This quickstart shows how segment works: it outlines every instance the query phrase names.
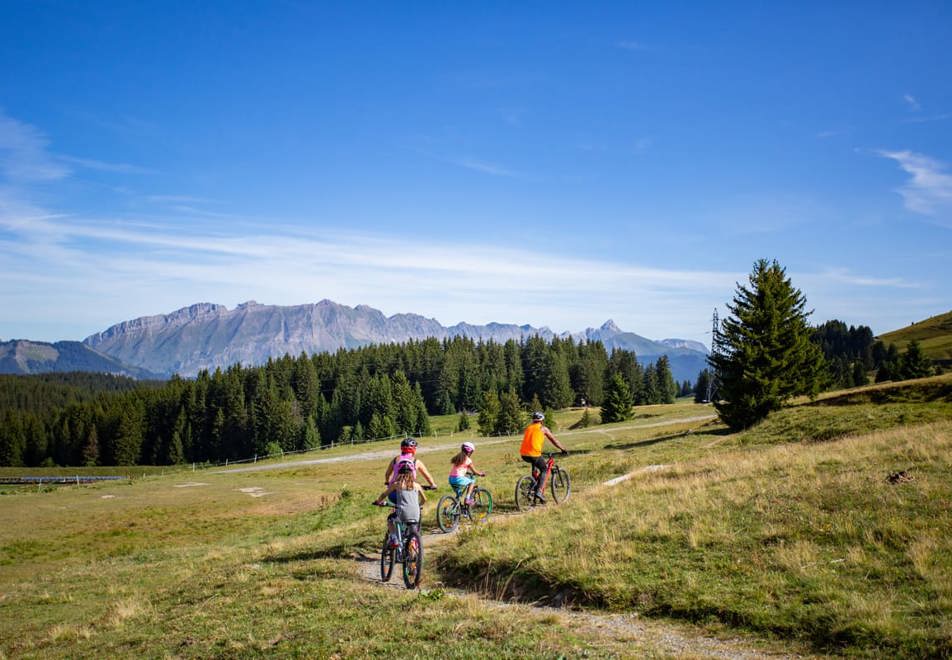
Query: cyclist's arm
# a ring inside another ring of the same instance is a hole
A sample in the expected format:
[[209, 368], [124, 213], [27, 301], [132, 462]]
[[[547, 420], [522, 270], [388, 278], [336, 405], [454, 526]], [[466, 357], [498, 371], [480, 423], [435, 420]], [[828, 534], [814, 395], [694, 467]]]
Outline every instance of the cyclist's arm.
[[388, 464], [385, 476], [385, 483], [389, 485], [392, 475], [396, 458], [395, 458]]
[[425, 465], [422, 461], [418, 460], [416, 462], [417, 471], [421, 473], [422, 475], [427, 481], [429, 485], [435, 487], [436, 485], [435, 481], [432, 478]]
[[414, 484], [420, 500], [421, 505], [426, 504], [427, 498], [421, 486], [417, 483], [418, 484]]
[[390, 486], [381, 494], [378, 497], [374, 502], [378, 504], [382, 504], [389, 495], [389, 494], [395, 490], [396, 484]]
[[543, 427], [543, 433], [546, 438], [554, 445], [563, 452], [567, 451], [558, 441], [555, 437], [547, 427]]
[[471, 472], [481, 477], [485, 477], [485, 472], [482, 472], [477, 469], [474, 463], [471, 462], [468, 468]]

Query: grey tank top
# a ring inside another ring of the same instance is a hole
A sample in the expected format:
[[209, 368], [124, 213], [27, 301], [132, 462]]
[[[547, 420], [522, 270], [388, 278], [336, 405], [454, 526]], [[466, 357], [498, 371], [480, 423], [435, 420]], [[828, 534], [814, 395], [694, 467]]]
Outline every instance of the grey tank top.
[[397, 516], [403, 522], [419, 522], [420, 518], [420, 510], [419, 497], [417, 492], [414, 488], [413, 490], [398, 490], [394, 491]]

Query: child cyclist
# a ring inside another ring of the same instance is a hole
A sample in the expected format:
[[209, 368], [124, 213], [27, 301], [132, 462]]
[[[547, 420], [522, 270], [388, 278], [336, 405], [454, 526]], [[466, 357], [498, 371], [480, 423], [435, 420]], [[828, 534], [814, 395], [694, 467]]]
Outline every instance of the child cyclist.
[[464, 503], [468, 505], [473, 504], [472, 494], [474, 479], [468, 475], [470, 471], [481, 477], [486, 475], [476, 468], [471, 457], [476, 448], [472, 442], [464, 442], [459, 452], [451, 459], [452, 467], [448, 476], [449, 484], [458, 492], [464, 493]]
[[395, 542], [395, 525], [394, 521], [398, 519], [402, 522], [409, 525], [418, 525], [421, 517], [421, 504], [426, 503], [426, 497], [421, 487], [415, 480], [414, 473], [410, 466], [402, 465], [398, 470], [396, 477], [393, 482], [373, 503], [381, 507], [388, 498], [394, 503], [395, 510], [388, 517], [388, 532], [391, 542]]

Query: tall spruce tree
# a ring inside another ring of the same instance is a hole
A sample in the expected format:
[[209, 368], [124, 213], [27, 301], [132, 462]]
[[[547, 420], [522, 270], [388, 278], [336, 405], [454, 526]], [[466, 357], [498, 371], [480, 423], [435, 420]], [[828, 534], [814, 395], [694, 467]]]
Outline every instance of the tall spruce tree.
[[912, 340], [907, 343], [907, 348], [900, 361], [902, 377], [906, 379], [920, 378], [932, 375], [933, 371], [931, 360], [925, 356], [918, 341]]
[[755, 263], [747, 287], [739, 284], [732, 303], [727, 306], [731, 316], [724, 319], [714, 341], [714, 350], [708, 360], [716, 372], [720, 395], [715, 405], [722, 420], [733, 429], [746, 428], [763, 419], [792, 396], [804, 394], [815, 396], [819, 390], [824, 366], [821, 350], [811, 339], [812, 332], [807, 323], [806, 298], [792, 284], [785, 271], [776, 261], [759, 260]]
[[602, 406], [601, 418], [604, 423], [623, 421], [631, 417], [633, 403], [630, 390], [625, 380], [620, 374], [616, 373], [610, 377]]
[[485, 391], [483, 397], [477, 419], [478, 428], [479, 434], [487, 436], [492, 435], [495, 431], [498, 416], [500, 408], [500, 403], [498, 395], [493, 391]]
[[523, 425], [523, 415], [518, 397], [512, 389], [499, 396], [499, 409], [494, 430], [498, 435], [509, 435], [515, 433], [521, 429]]
[[694, 390], [694, 399], [695, 403], [705, 403], [709, 402], [709, 398], [711, 386], [711, 374], [709, 369], [702, 369], [699, 373]]

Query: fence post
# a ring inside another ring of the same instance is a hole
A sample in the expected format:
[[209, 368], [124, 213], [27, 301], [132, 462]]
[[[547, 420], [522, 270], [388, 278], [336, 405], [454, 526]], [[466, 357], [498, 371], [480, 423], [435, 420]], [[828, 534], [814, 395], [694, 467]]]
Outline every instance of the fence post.
[[257, 454], [255, 454], [254, 459], [254, 463], [258, 462], [257, 461]]

